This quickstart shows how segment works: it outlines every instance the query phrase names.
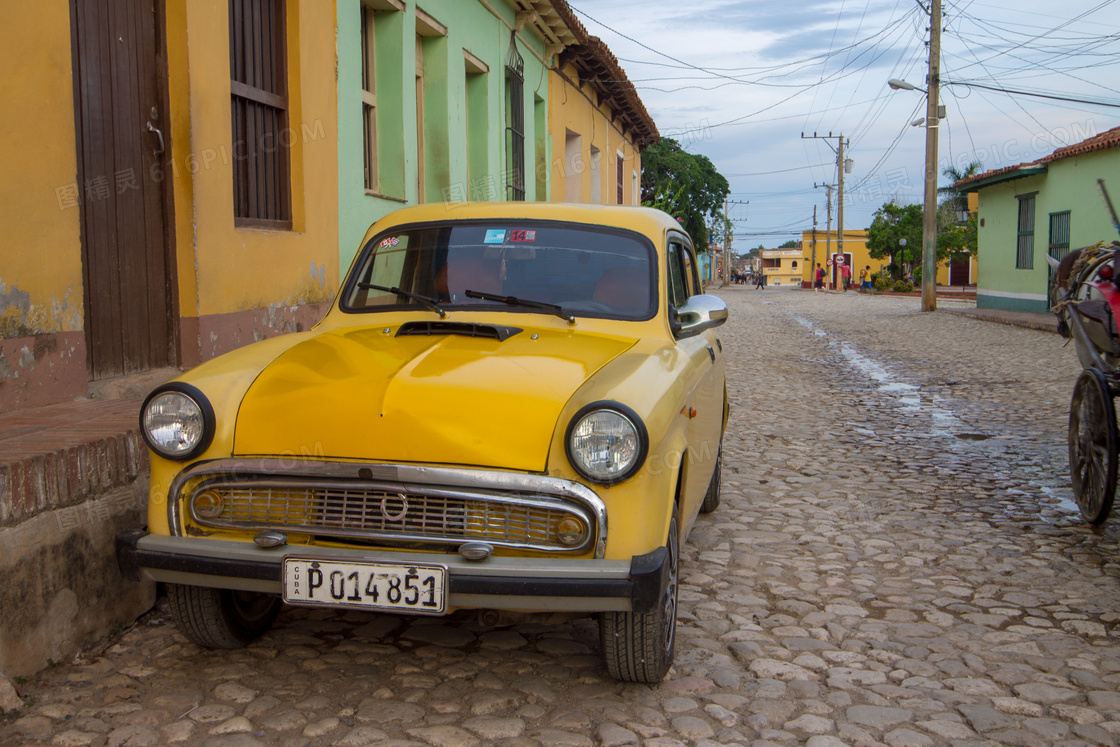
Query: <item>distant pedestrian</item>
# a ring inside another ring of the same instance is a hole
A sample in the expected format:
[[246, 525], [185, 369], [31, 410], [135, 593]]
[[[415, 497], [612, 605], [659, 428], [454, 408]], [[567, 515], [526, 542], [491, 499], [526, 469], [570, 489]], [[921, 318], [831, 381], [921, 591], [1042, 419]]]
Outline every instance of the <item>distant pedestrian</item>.
[[761, 271], [756, 274], [756, 280], [755, 289], [765, 289], [765, 276]]
[[824, 284], [825, 272], [820, 263], [818, 262], [815, 270], [814, 287], [814, 292], [818, 292], [823, 288]]
[[861, 269], [860, 278], [860, 290], [863, 291], [871, 292], [872, 288], [870, 266], [868, 264], [863, 271]]
[[842, 285], [842, 290], [845, 291], [849, 288], [851, 276], [851, 270], [848, 264], [845, 263], [840, 265], [840, 270]]

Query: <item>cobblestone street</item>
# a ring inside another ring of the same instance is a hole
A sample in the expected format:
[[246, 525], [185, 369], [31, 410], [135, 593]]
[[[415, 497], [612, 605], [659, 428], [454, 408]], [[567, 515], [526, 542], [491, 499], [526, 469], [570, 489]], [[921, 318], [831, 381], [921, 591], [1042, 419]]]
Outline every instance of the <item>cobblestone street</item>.
[[1081, 522], [1072, 503], [1065, 445], [1069, 400], [1080, 365], [1058, 335], [939, 313], [921, 314], [918, 299], [736, 287], [721, 291], [732, 317], [720, 333], [728, 363], [731, 418], [725, 442], [723, 505], [700, 519], [684, 547], [676, 665], [660, 687], [623, 685], [608, 679], [598, 656], [598, 626], [590, 619], [539, 621], [485, 629], [474, 613], [430, 620], [287, 608], [270, 634], [242, 652], [203, 651], [176, 632], [164, 604], [100, 649], [49, 669], [19, 686], [30, 705], [0, 725], [2, 745], [319, 745], [545, 746], [801, 745], [1112, 745], [1120, 742], [1120, 521], [1094, 532]]

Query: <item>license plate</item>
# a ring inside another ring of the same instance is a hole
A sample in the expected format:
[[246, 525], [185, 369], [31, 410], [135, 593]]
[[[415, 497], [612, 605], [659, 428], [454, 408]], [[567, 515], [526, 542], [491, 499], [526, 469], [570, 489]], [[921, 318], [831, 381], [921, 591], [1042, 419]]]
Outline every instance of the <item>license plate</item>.
[[283, 565], [283, 598], [285, 602], [300, 605], [353, 607], [368, 609], [385, 609], [432, 614], [445, 614], [447, 605], [447, 570], [445, 566], [429, 564], [391, 564], [367, 562], [342, 562], [296, 557], [285, 557]]

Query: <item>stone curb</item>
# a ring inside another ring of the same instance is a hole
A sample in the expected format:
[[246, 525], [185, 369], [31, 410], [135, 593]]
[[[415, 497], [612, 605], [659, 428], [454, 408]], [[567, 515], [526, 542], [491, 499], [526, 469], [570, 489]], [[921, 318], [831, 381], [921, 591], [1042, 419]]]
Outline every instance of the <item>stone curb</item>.
[[148, 468], [148, 452], [137, 429], [118, 435], [0, 465], [0, 526], [14, 525], [44, 511], [79, 503], [106, 490], [129, 484]]

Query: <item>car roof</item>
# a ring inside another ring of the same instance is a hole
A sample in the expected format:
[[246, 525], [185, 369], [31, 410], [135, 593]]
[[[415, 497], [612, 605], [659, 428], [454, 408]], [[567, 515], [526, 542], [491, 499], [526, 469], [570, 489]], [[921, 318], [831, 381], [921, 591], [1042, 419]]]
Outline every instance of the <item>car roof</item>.
[[561, 203], [519, 202], [466, 202], [432, 203], [403, 208], [392, 212], [373, 224], [367, 232], [363, 244], [375, 233], [379, 233], [395, 225], [466, 220], [533, 220], [562, 221], [627, 229], [652, 237], [659, 237], [671, 229], [687, 236], [686, 232], [679, 222], [663, 211], [651, 208], [610, 205], [594, 205]]

